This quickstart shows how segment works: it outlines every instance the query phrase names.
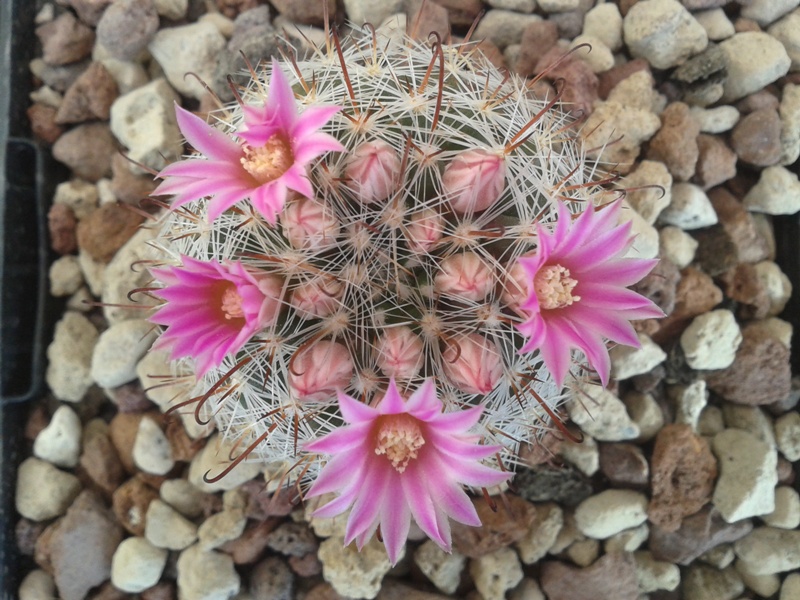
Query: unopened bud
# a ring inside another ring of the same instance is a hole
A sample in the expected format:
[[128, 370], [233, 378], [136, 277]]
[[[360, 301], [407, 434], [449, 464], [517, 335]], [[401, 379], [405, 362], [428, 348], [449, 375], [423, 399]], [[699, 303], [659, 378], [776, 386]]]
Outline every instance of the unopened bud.
[[385, 375], [401, 380], [411, 379], [418, 373], [424, 362], [423, 354], [424, 346], [422, 340], [410, 328], [404, 326], [388, 329], [377, 343], [377, 365]]
[[259, 312], [259, 322], [262, 327], [267, 327], [274, 324], [277, 320], [283, 304], [282, 300], [283, 290], [283, 280], [279, 277], [275, 275], [266, 275], [261, 277], [257, 278], [259, 291], [264, 294], [265, 298]]
[[339, 343], [328, 341], [321, 341], [300, 352], [290, 364], [289, 371], [289, 386], [294, 394], [299, 400], [308, 401], [324, 401], [333, 399], [336, 395], [337, 390], [345, 390], [350, 384], [354, 371], [352, 359], [346, 347]]
[[340, 231], [340, 223], [332, 211], [316, 201], [301, 197], [297, 200], [288, 204], [281, 215], [280, 218], [284, 234], [292, 246], [297, 249], [318, 249], [334, 244]]
[[435, 288], [438, 293], [476, 302], [483, 300], [494, 288], [495, 282], [491, 268], [479, 257], [471, 252], [467, 252], [450, 256], [441, 262], [440, 266], [441, 270], [435, 275]]
[[387, 143], [379, 140], [359, 144], [350, 156], [344, 174], [348, 181], [348, 185], [357, 200], [363, 204], [370, 204], [388, 199], [395, 190], [400, 177], [401, 162], [395, 150]]
[[406, 232], [409, 250], [416, 253], [423, 253], [427, 252], [441, 239], [444, 225], [443, 217], [436, 211], [431, 209], [426, 209], [412, 215]]
[[304, 318], [320, 318], [329, 316], [339, 307], [344, 288], [343, 284], [335, 279], [322, 277], [316, 277], [308, 281], [300, 283], [292, 292], [291, 305], [297, 311], [298, 315]]
[[530, 276], [518, 260], [514, 260], [506, 272], [506, 275], [503, 282], [503, 291], [501, 297], [502, 301], [512, 310], [524, 316], [528, 316], [520, 307], [528, 300], [530, 293], [529, 284]]
[[503, 368], [500, 350], [496, 343], [479, 334], [469, 334], [453, 339], [447, 340], [445, 349], [442, 354], [444, 371], [453, 386], [462, 391], [471, 394], [488, 394], [499, 382], [503, 373]]
[[470, 214], [486, 210], [499, 200], [505, 186], [506, 165], [503, 156], [481, 149], [473, 149], [459, 153], [444, 170], [443, 177], [443, 188], [446, 195], [454, 212], [460, 214]]

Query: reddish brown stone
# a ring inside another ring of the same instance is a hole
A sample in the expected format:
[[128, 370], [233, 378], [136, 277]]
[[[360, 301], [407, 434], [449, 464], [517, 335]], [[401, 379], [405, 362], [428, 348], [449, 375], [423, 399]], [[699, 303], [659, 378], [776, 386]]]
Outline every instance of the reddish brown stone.
[[432, 0], [433, 2], [446, 8], [450, 24], [454, 26], [468, 27], [472, 25], [480, 15], [484, 8], [481, 0]]
[[235, 564], [239, 565], [244, 564], [252, 564], [258, 561], [263, 555], [266, 550], [268, 543], [268, 535], [280, 522], [276, 517], [262, 521], [249, 521], [244, 531], [240, 537], [224, 544], [219, 549], [231, 556]]
[[106, 263], [110, 261], [118, 250], [136, 233], [144, 218], [123, 205], [113, 204], [104, 204], [80, 221], [77, 228], [78, 246], [95, 260]]
[[152, 176], [147, 175], [143, 176], [134, 174], [130, 168], [131, 164], [123, 155], [116, 153], [112, 159], [112, 171], [111, 190], [115, 197], [121, 202], [138, 206], [142, 200], [148, 197], [155, 188], [157, 183]]
[[68, 89], [56, 116], [56, 120], [58, 124], [78, 123], [90, 120], [105, 120], [109, 118], [111, 105], [119, 94], [118, 88], [115, 80], [105, 67], [100, 62], [93, 62]]
[[111, 582], [107, 581], [98, 588], [97, 588], [87, 596], [87, 600], [135, 600], [136, 596], [127, 593], [115, 588]]
[[177, 592], [175, 583], [168, 581], [163, 581], [144, 591], [140, 595], [140, 600], [175, 600], [177, 597]]
[[193, 440], [186, 431], [181, 419], [177, 418], [167, 418], [165, 421], [165, 433], [170, 445], [174, 460], [180, 462], [190, 462], [195, 455], [205, 446], [205, 439]]
[[324, 24], [324, 11], [325, 3], [327, 3], [328, 14], [332, 22], [337, 10], [336, 1], [332, 0], [309, 2], [305, 0], [272, 0], [272, 4], [278, 11], [283, 16], [295, 23], [319, 26]]
[[650, 73], [650, 65], [645, 59], [637, 58], [615, 66], [608, 70], [598, 75], [599, 84], [598, 85], [598, 94], [601, 99], [606, 99], [611, 91], [623, 80], [637, 72], [644, 70]]
[[558, 39], [558, 28], [554, 22], [542, 20], [527, 25], [522, 34], [520, 51], [515, 67], [516, 73], [524, 77], [533, 75], [536, 67], [542, 57], [554, 47]]
[[777, 466], [778, 481], [779, 485], [784, 485], [789, 486], [793, 485], [795, 478], [795, 474], [792, 462], [780, 456], [779, 455]]
[[742, 114], [747, 114], [759, 110], [763, 110], [767, 109], [778, 110], [780, 103], [778, 97], [767, 89], [764, 89], [749, 95], [737, 102], [736, 107]]
[[147, 398], [138, 380], [136, 380], [106, 391], [110, 399], [120, 412], [126, 413], [137, 412], [143, 412], [155, 409], [154, 403]]
[[112, 156], [117, 152], [118, 147], [107, 123], [94, 122], [79, 125], [61, 135], [53, 146], [52, 151], [54, 158], [71, 168], [76, 176], [94, 183], [109, 174]]
[[315, 552], [301, 557], [295, 557], [293, 556], [288, 558], [288, 563], [293, 572], [294, 572], [301, 577], [313, 577], [322, 573], [322, 565]]
[[781, 121], [776, 109], [759, 109], [745, 116], [736, 124], [731, 134], [731, 144], [739, 159], [753, 165], [763, 167], [774, 165], [780, 160], [782, 154], [781, 135]]
[[84, 442], [79, 464], [86, 477], [109, 498], [125, 479], [125, 471], [118, 454], [109, 437], [103, 433], [98, 433], [87, 436]]
[[259, 0], [215, 0], [217, 6], [222, 14], [231, 19], [235, 19], [240, 13], [248, 11], [260, 5]]
[[17, 548], [22, 555], [29, 556], [34, 556], [36, 545], [38, 539], [46, 528], [46, 524], [39, 522], [35, 522], [25, 518], [21, 518], [17, 523], [15, 527], [15, 539]]
[[482, 497], [473, 501], [481, 523], [481, 527], [472, 527], [453, 522], [452, 528], [453, 546], [461, 553], [471, 558], [478, 558], [508, 545], [522, 538], [529, 530], [536, 517], [536, 511], [535, 506], [522, 498], [508, 495], [503, 502], [498, 502], [497, 511], [493, 511], [491, 506]]
[[554, 45], [539, 61], [534, 69], [535, 74], [545, 72], [545, 78], [551, 81], [563, 80], [562, 96], [563, 108], [574, 114], [588, 116], [593, 110], [593, 106], [598, 97], [598, 79], [586, 62], [572, 54], [565, 57], [564, 52], [560, 47]]
[[82, 23], [73, 16], [71, 12], [65, 11], [54, 20], [36, 27], [36, 34], [42, 45], [42, 54], [44, 61], [50, 65], [63, 65], [80, 61], [91, 53], [94, 42], [94, 33], [91, 28]]
[[439, 4], [431, 1], [417, 0], [410, 0], [406, 3], [407, 23], [407, 31], [411, 37], [420, 40], [427, 40], [430, 34], [434, 32], [438, 33], [440, 39], [444, 40], [448, 38], [450, 30], [450, 23], [447, 9]]
[[51, 549], [50, 542], [53, 534], [60, 524], [60, 519], [47, 526], [35, 540], [34, 559], [35, 563], [44, 571], [51, 575], [53, 574], [53, 567], [51, 561]]
[[281, 524], [267, 535], [268, 547], [272, 550], [286, 556], [295, 556], [300, 557], [312, 552], [316, 552], [318, 545], [318, 541], [306, 523], [285, 522]]
[[652, 301], [668, 316], [674, 309], [677, 286], [681, 278], [681, 273], [675, 264], [666, 259], [661, 259], [651, 272], [638, 283], [631, 288]]
[[745, 327], [742, 331], [743, 339], [732, 365], [728, 368], [714, 373], [706, 378], [709, 388], [730, 402], [753, 406], [769, 404], [783, 399], [791, 392], [791, 379], [790, 352], [783, 343], [773, 337], [761, 327]]
[[655, 525], [651, 526], [648, 546], [654, 557], [658, 560], [687, 565], [704, 553], [723, 543], [731, 543], [743, 537], [753, 529], [752, 520], [743, 520], [730, 524], [724, 521], [718, 511], [709, 505], [694, 515], [684, 518], [680, 528], [674, 531], [667, 531]]
[[664, 427], [657, 435], [651, 460], [651, 499], [648, 509], [648, 516], [650, 521], [666, 531], [675, 531], [679, 529], [683, 518], [698, 512], [710, 500], [717, 474], [717, 463], [706, 440], [693, 432], [691, 426], [684, 424], [671, 424]]
[[73, 211], [70, 207], [62, 204], [53, 204], [48, 211], [48, 227], [50, 238], [50, 245], [54, 252], [61, 255], [71, 254], [77, 251], [78, 246], [76, 232], [77, 224], [77, 220]]
[[98, 496], [86, 489], [75, 500], [52, 534], [50, 541], [50, 560], [56, 585], [63, 600], [81, 600], [86, 597], [89, 590], [109, 579], [113, 554], [123, 537], [123, 532], [115, 520], [113, 515]]
[[586, 568], [578, 568], [555, 561], [547, 561], [542, 564], [540, 580], [542, 590], [549, 600], [596, 600], [600, 598], [614, 598], [614, 600], [637, 600], [639, 596], [635, 562], [631, 553], [613, 553], [605, 555]]
[[681, 273], [681, 278], [676, 288], [675, 305], [671, 314], [660, 321], [661, 327], [652, 337], [658, 344], [676, 338], [689, 324], [695, 316], [709, 311], [722, 302], [723, 294], [710, 277], [701, 271], [692, 267], [687, 267]]
[[65, 129], [56, 122], [57, 109], [40, 103], [33, 103], [26, 111], [31, 127], [31, 129], [35, 137], [49, 144], [54, 144], [63, 133]]
[[273, 516], [286, 516], [293, 510], [296, 497], [294, 490], [283, 487], [274, 493], [267, 493], [265, 483], [257, 481], [251, 481], [242, 485], [241, 489], [245, 491], [248, 495], [248, 504], [246, 510], [246, 517], [258, 520], [263, 520]]
[[768, 292], [759, 278], [755, 267], [751, 264], [739, 264], [737, 267], [725, 273], [720, 279], [724, 287], [725, 294], [730, 298], [738, 303], [736, 314], [743, 319], [762, 319], [768, 316], [771, 304]]
[[74, 9], [81, 21], [91, 26], [96, 26], [105, 10], [113, 0], [69, 0], [68, 4]]
[[155, 422], [160, 423], [161, 415], [158, 411], [153, 411], [148, 413], [118, 413], [112, 419], [109, 425], [109, 435], [112, 442], [126, 471], [131, 474], [137, 471], [132, 455], [133, 447], [141, 419], [145, 416], [149, 416], [153, 418]]
[[664, 163], [676, 181], [687, 181], [694, 175], [699, 153], [697, 138], [700, 131], [698, 122], [692, 117], [688, 105], [681, 102], [673, 102], [665, 109], [661, 115], [662, 126], [650, 141], [646, 156], [650, 160], [660, 161]]
[[724, 188], [717, 188], [709, 192], [708, 196], [719, 220], [718, 226], [722, 228], [733, 244], [737, 261], [741, 263], [755, 263], [769, 258], [770, 250], [768, 241], [763, 237], [753, 217], [736, 197]]
[[330, 584], [323, 582], [312, 588], [305, 596], [305, 600], [349, 600], [337, 593]]
[[600, 470], [614, 487], [620, 487], [643, 488], [647, 486], [649, 478], [649, 465], [641, 449], [633, 444], [623, 443], [599, 443], [599, 462]]
[[25, 425], [24, 434], [24, 438], [32, 443], [41, 431], [49, 424], [50, 418], [49, 412], [44, 404], [39, 403], [34, 406], [29, 414]]
[[141, 477], [136, 476], [123, 483], [113, 494], [112, 503], [113, 511], [121, 525], [131, 534], [140, 536], [144, 535], [145, 521], [147, 510], [151, 502], [159, 497], [158, 492], [146, 484]]
[[489, 39], [484, 39], [477, 42], [476, 46], [488, 61], [498, 69], [502, 69], [506, 68], [505, 58], [502, 51]]
[[699, 154], [694, 175], [692, 181], [706, 190], [718, 185], [730, 179], [736, 175], [736, 165], [737, 159], [736, 155], [727, 145], [721, 137], [707, 134], [700, 134], [697, 138], [697, 142]]
[[758, 32], [763, 31], [756, 21], [741, 17], [734, 20], [734, 28], [736, 33], [751, 32]]

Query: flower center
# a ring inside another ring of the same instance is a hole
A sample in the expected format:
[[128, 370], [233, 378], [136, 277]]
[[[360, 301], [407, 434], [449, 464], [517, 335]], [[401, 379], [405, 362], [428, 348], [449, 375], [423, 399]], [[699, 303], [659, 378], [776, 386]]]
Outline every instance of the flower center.
[[412, 417], [400, 414], [387, 416], [380, 425], [377, 434], [377, 441], [375, 453], [379, 455], [385, 455], [392, 465], [399, 473], [403, 473], [410, 461], [417, 458], [419, 449], [426, 443], [417, 420]]
[[579, 281], [570, 277], [569, 270], [560, 265], [553, 265], [542, 268], [534, 278], [534, 289], [541, 309], [549, 310], [563, 308], [569, 306], [574, 302], [580, 301], [580, 297], [571, 293]]
[[248, 173], [261, 184], [267, 183], [280, 177], [291, 167], [294, 161], [293, 152], [288, 140], [281, 134], [274, 134], [262, 147], [254, 148], [248, 146], [244, 147], [245, 156], [240, 159], [241, 164]]
[[242, 299], [235, 286], [232, 285], [223, 291], [221, 302], [221, 308], [226, 320], [236, 319], [245, 317], [242, 306]]

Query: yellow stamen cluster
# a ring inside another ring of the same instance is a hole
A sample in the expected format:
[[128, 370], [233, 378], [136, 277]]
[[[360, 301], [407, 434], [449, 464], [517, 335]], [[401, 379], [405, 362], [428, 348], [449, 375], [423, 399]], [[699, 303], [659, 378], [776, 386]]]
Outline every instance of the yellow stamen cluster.
[[567, 307], [580, 300], [580, 296], [571, 294], [578, 281], [570, 277], [570, 271], [560, 265], [550, 265], [539, 270], [534, 279], [534, 289], [539, 302], [540, 309], [549, 310]]
[[280, 134], [275, 134], [262, 146], [257, 148], [245, 147], [245, 156], [240, 161], [245, 170], [260, 183], [267, 183], [280, 177], [290, 168], [294, 161], [293, 152], [288, 140]]
[[399, 473], [403, 473], [410, 461], [417, 458], [419, 449], [426, 443], [417, 420], [407, 415], [392, 415], [386, 417], [383, 423], [379, 425], [375, 453], [379, 455], [385, 455]]
[[245, 317], [242, 306], [242, 299], [234, 286], [230, 286], [223, 292], [221, 303], [221, 308], [226, 320], [236, 319]]

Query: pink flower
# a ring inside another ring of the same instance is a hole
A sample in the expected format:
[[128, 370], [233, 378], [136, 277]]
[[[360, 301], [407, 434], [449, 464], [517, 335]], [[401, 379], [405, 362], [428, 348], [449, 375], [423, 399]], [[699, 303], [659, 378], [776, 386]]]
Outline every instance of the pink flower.
[[449, 518], [471, 526], [481, 525], [473, 504], [461, 486], [486, 487], [502, 483], [510, 476], [478, 462], [501, 449], [495, 446], [479, 445], [477, 436], [466, 433], [478, 422], [483, 407], [444, 414], [432, 380], [428, 380], [406, 400], [402, 399], [393, 378], [385, 395], [374, 408], [340, 392], [338, 396], [340, 412], [348, 424], [307, 445], [306, 450], [332, 456], [306, 495], [310, 498], [337, 491], [338, 497], [315, 511], [314, 516], [327, 518], [336, 516], [351, 508], [346, 527], [345, 546], [355, 540], [360, 550], [379, 527], [391, 562], [396, 563], [407, 537], [412, 517], [420, 528], [445, 551], [450, 551], [451, 541]]
[[503, 364], [500, 350], [496, 343], [479, 334], [472, 333], [447, 341], [446, 347], [442, 353], [444, 372], [453, 386], [466, 393], [486, 395], [496, 387], [503, 375]]
[[370, 204], [388, 199], [396, 189], [400, 174], [401, 162], [394, 149], [384, 141], [377, 140], [360, 144], [348, 158], [345, 174], [349, 186], [357, 200], [363, 204]]
[[224, 357], [238, 352], [255, 333], [275, 323], [280, 313], [283, 283], [279, 277], [267, 274], [255, 275], [246, 270], [240, 262], [221, 264], [214, 260], [206, 262], [183, 256], [183, 266], [152, 269], [151, 274], [166, 287], [153, 292], [167, 302], [148, 320], [167, 327], [155, 346], [171, 349], [171, 360], [187, 357], [194, 358], [198, 377], [209, 370], [220, 365]]
[[324, 340], [315, 343], [309, 348], [301, 350], [290, 365], [289, 372], [289, 386], [298, 399], [304, 401], [326, 401], [332, 399], [336, 394], [338, 390], [347, 388], [350, 384], [355, 369], [348, 349], [340, 343]]
[[529, 318], [517, 327], [528, 339], [521, 352], [528, 352], [539, 349], [546, 365], [558, 385], [562, 385], [569, 368], [571, 347], [582, 351], [590, 364], [598, 373], [603, 385], [607, 384], [610, 371], [610, 360], [605, 340], [636, 347], [641, 345], [629, 320], [664, 317], [663, 312], [648, 299], [626, 288], [644, 277], [659, 262], [655, 259], [621, 258], [633, 241], [630, 221], [618, 226], [621, 205], [619, 201], [597, 211], [591, 205], [573, 222], [565, 203], [559, 203], [559, 216], [552, 235], [538, 225], [538, 250], [534, 256], [519, 257], [518, 261], [527, 273], [527, 298], [519, 307]]
[[176, 105], [176, 117], [181, 131], [188, 141], [203, 157], [185, 159], [167, 166], [158, 175], [165, 180], [154, 190], [153, 195], [174, 195], [173, 206], [178, 207], [191, 201], [209, 197], [208, 219], [212, 221], [236, 203], [248, 198], [269, 223], [274, 224], [286, 201], [288, 188], [308, 197], [313, 197], [312, 186], [306, 175], [306, 164], [326, 152], [344, 150], [343, 146], [331, 136], [318, 131], [341, 109], [337, 106], [315, 106], [307, 108], [298, 116], [294, 94], [277, 62], [273, 60], [267, 101], [263, 107], [244, 106], [244, 125], [238, 134], [242, 143]]
[[500, 198], [505, 186], [506, 165], [503, 156], [480, 149], [461, 151], [443, 171], [443, 190], [448, 197], [453, 211], [459, 214], [470, 214], [488, 209]]

